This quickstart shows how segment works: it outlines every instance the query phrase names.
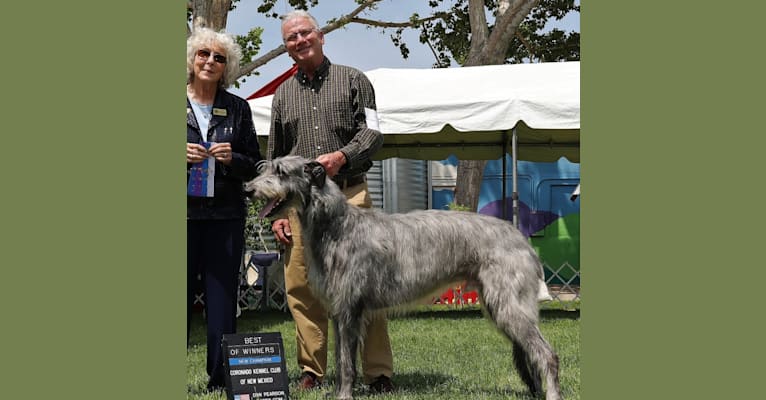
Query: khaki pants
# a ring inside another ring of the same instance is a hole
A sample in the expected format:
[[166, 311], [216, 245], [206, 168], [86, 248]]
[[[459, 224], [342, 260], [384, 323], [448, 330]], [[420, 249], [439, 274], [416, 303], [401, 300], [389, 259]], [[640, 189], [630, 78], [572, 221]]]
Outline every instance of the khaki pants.
[[[327, 312], [313, 294], [308, 286], [306, 266], [304, 260], [300, 224], [295, 210], [289, 210], [288, 214], [293, 244], [286, 250], [285, 273], [285, 283], [288, 305], [296, 325], [297, 353], [298, 364], [302, 371], [313, 372], [321, 381], [327, 370], [327, 350], [328, 316]], [[387, 320], [384, 314], [374, 316], [368, 325], [366, 337], [360, 347], [364, 382], [368, 384], [380, 375], [393, 376], [393, 358], [387, 328]], [[368, 208], [372, 206], [366, 182], [343, 190], [350, 204]]]

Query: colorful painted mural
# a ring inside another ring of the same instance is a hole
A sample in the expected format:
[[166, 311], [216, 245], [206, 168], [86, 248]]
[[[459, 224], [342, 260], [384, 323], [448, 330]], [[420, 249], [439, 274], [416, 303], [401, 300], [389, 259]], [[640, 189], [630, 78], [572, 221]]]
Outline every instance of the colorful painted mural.
[[[550, 284], [559, 284], [563, 280], [573, 285], [579, 285], [580, 249], [580, 198], [572, 199], [572, 194], [580, 181], [580, 165], [562, 158], [555, 162], [535, 162], [519, 161], [517, 167], [519, 202], [519, 229], [528, 237], [543, 261], [547, 265], [546, 274]], [[495, 216], [499, 218], [503, 218], [502, 167], [502, 159], [488, 161], [484, 174], [478, 206], [479, 213]], [[457, 158], [451, 157], [446, 160], [432, 162], [432, 209], [446, 209], [453, 200], [456, 175]], [[506, 177], [506, 186], [505, 219], [512, 220], [513, 213], [511, 196], [512, 188], [511, 157], [506, 155], [507, 170]], [[552, 271], [557, 271], [557, 276], [553, 276]]]

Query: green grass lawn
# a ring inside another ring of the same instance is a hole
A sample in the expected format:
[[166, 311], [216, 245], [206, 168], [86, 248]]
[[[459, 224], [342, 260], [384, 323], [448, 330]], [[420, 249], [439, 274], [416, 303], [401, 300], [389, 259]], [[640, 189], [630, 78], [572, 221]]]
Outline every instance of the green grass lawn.
[[[441, 400], [450, 399], [532, 399], [513, 367], [511, 345], [482, 314], [477, 306], [460, 308], [437, 306], [430, 306], [389, 318], [389, 329], [394, 355], [394, 383], [397, 390], [392, 394], [372, 396], [360, 382], [355, 389], [355, 397], [386, 400], [425, 399]], [[563, 397], [568, 400], [580, 399], [580, 324], [579, 311], [546, 308], [541, 311], [541, 330], [558, 354], [560, 361], [560, 379]], [[335, 377], [333, 361], [330, 362], [326, 389], [305, 392], [296, 391], [293, 383], [299, 375], [295, 358], [295, 343], [294, 324], [288, 313], [247, 311], [238, 319], [238, 332], [280, 332], [283, 338], [290, 385], [290, 398], [298, 400], [326, 400], [326, 392], [332, 390]], [[206, 393], [205, 352], [204, 326], [200, 315], [195, 315], [187, 358], [187, 399], [211, 400], [226, 399], [223, 393]], [[331, 339], [329, 360], [335, 346]]]

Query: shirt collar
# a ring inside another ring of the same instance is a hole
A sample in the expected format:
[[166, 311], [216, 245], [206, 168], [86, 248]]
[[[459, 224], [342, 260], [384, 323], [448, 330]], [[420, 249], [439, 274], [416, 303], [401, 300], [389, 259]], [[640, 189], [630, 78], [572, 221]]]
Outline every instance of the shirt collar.
[[[325, 79], [328, 75], [331, 63], [329, 59], [325, 56], [322, 62], [316, 70], [314, 74], [314, 81], [318, 78]], [[303, 70], [299, 68], [295, 76], [300, 84], [310, 84], [308, 77]]]

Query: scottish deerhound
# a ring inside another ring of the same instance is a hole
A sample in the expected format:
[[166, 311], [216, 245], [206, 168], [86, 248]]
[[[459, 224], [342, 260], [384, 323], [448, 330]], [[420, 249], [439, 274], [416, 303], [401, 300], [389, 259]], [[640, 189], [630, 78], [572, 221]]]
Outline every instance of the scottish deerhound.
[[379, 211], [351, 206], [336, 184], [327, 178], [323, 167], [317, 162], [294, 156], [288, 156], [259, 164], [259, 177], [246, 184], [246, 190], [253, 192], [253, 197], [266, 200], [261, 217], [283, 216], [286, 207], [296, 207], [301, 222], [310, 287], [326, 306], [334, 324], [336, 345], [337, 399], [352, 399], [357, 345], [365, 329], [365, 313], [412, 302], [448, 283], [467, 280], [478, 288], [482, 305], [496, 325], [512, 342], [514, 364], [524, 382], [535, 397], [543, 397], [542, 376], [546, 383], [546, 400], [559, 400], [558, 358], [539, 330], [537, 293], [541, 270], [538, 257], [524, 236], [507, 221], [474, 213], [442, 210], [415, 211], [404, 214], [386, 214]]

